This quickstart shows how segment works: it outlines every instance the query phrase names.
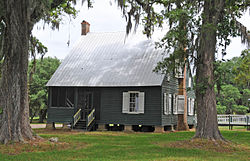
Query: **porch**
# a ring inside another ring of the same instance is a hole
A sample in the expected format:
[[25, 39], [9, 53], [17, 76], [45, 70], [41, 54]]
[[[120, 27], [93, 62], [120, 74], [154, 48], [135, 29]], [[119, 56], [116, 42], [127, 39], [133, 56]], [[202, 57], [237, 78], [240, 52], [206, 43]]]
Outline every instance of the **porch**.
[[49, 100], [48, 117], [47, 122], [50, 123], [58, 123], [69, 124], [72, 129], [90, 130], [94, 128], [95, 122], [98, 115], [96, 109], [100, 109], [100, 102], [99, 91], [92, 88], [92, 89], [88, 88], [68, 87], [50, 87], [49, 90]]

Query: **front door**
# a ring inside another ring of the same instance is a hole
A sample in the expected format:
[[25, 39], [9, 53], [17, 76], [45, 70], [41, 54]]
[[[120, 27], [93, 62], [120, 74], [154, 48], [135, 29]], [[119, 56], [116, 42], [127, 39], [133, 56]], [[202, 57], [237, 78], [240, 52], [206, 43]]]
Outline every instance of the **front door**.
[[91, 111], [93, 107], [93, 92], [88, 91], [84, 91], [83, 100], [82, 112], [82, 116], [81, 119], [84, 120], [85, 120], [88, 115]]

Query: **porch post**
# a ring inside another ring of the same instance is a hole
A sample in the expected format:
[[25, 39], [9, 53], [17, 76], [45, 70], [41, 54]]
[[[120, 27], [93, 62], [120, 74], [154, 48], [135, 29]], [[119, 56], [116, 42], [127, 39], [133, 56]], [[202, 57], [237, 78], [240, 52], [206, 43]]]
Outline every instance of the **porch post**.
[[155, 126], [155, 131], [153, 132], [158, 133], [164, 133], [165, 131], [164, 130], [164, 126]]
[[57, 129], [55, 127], [55, 123], [53, 122], [51, 123], [47, 123], [46, 125], [46, 129], [54, 129], [52, 130]]
[[106, 124], [98, 124], [98, 131], [107, 131], [106, 126]]
[[75, 94], [74, 101], [74, 112], [76, 112], [78, 108], [78, 89], [76, 86], [74, 89], [74, 96]]
[[124, 131], [127, 132], [133, 132], [132, 127], [132, 125], [124, 125]]

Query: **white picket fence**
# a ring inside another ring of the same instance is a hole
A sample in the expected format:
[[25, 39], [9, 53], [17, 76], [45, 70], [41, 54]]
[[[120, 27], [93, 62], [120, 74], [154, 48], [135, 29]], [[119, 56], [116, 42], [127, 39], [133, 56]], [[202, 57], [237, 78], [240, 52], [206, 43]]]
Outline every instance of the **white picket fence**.
[[218, 124], [221, 125], [238, 125], [245, 126], [250, 125], [250, 115], [219, 115], [217, 116], [218, 122]]

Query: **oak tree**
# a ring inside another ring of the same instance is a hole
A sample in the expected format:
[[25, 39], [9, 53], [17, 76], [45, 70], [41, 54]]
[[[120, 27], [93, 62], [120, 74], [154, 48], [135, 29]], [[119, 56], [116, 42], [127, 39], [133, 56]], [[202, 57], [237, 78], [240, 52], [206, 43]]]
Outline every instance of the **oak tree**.
[[[189, 64], [193, 63], [196, 68], [196, 91], [197, 123], [196, 132], [194, 138], [204, 138], [214, 140], [224, 140], [218, 128], [217, 118], [216, 103], [214, 88], [214, 72], [215, 54], [217, 51], [217, 45], [223, 46], [222, 54], [226, 54], [225, 49], [230, 43], [229, 36], [241, 36], [243, 43], [247, 43], [249, 46], [250, 39], [247, 30], [242, 24], [237, 21], [237, 18], [241, 17], [243, 12], [249, 8], [250, 4], [249, 0], [235, 0], [231, 1], [227, 0], [178, 0], [174, 1], [170, 0], [117, 0], [119, 6], [123, 9], [123, 13], [127, 19], [127, 34], [131, 30], [134, 19], [135, 26], [141, 23], [144, 25], [144, 33], [150, 36], [153, 32], [156, 26], [161, 27], [165, 22], [169, 27], [169, 31], [163, 34], [162, 39], [156, 46], [164, 48], [171, 54], [158, 64], [156, 71], [170, 72], [186, 63]], [[183, 52], [183, 47], [187, 48], [186, 52]], [[185, 27], [181, 26], [184, 21]], [[181, 8], [177, 6], [181, 4]], [[140, 20], [142, 17], [142, 23]]]
[[73, 6], [76, 2], [76, 0], [44, 0], [40, 1], [34, 0], [1, 0], [0, 3], [0, 34], [0, 59], [3, 60], [2, 71], [2, 75], [0, 85], [0, 105], [3, 109], [2, 118], [0, 122], [0, 142], [7, 143], [10, 141], [19, 142], [26, 140], [34, 139], [31, 127], [29, 121], [28, 91], [27, 84], [28, 59], [29, 49], [29, 43], [31, 32], [35, 24], [42, 19], [46, 22], [50, 22], [54, 28], [59, 28], [59, 24], [61, 19], [61, 15], [65, 13], [71, 15], [75, 15], [76, 11]]

